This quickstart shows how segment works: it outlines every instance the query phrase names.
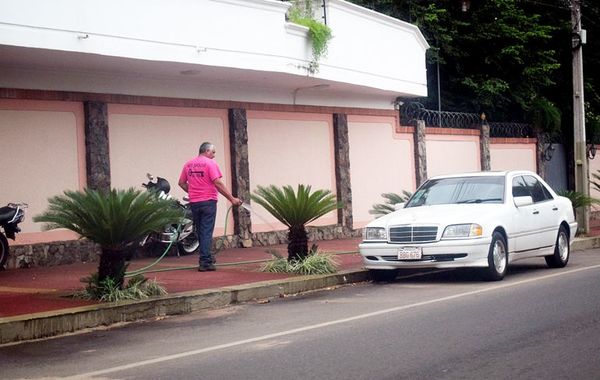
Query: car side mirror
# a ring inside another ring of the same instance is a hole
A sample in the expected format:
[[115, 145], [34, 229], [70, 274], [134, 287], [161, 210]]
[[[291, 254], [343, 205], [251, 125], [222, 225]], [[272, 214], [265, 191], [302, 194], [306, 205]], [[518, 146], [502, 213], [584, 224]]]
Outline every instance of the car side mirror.
[[516, 207], [520, 207], [527, 206], [533, 204], [533, 200], [531, 196], [517, 196], [519, 197], [514, 197], [514, 203]]
[[403, 203], [398, 203], [394, 204], [394, 207], [393, 205], [395, 211], [399, 210], [403, 208], [404, 208], [405, 204], [405, 202], [401, 202]]

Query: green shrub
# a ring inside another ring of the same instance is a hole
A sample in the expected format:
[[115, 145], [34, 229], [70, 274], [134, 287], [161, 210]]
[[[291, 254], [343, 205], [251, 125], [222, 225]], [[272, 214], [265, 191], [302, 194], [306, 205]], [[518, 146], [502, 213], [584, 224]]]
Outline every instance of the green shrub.
[[140, 300], [155, 296], [159, 296], [167, 294], [166, 289], [161, 286], [156, 280], [149, 280], [141, 275], [131, 277], [123, 287], [119, 286], [118, 282], [109, 276], [100, 282], [97, 272], [80, 280], [88, 284], [85, 289], [74, 294], [74, 297], [89, 300], [98, 300], [102, 302], [115, 302], [125, 300]]
[[268, 251], [274, 256], [274, 260], [267, 263], [261, 268], [261, 271], [275, 273], [290, 273], [304, 275], [329, 274], [337, 272], [337, 263], [333, 255], [329, 254], [319, 254], [316, 245], [313, 245], [308, 255], [301, 259], [288, 261], [276, 252], [272, 251]]

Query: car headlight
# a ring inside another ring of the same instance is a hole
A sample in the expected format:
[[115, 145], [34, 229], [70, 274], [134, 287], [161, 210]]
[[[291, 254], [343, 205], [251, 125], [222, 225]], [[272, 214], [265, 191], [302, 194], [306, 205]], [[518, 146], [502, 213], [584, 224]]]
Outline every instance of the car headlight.
[[385, 228], [377, 227], [365, 227], [363, 236], [364, 240], [387, 240], [387, 233]]
[[443, 232], [442, 239], [446, 238], [450, 239], [455, 238], [459, 238], [478, 237], [482, 236], [483, 230], [481, 226], [477, 224], [458, 224], [447, 226]]

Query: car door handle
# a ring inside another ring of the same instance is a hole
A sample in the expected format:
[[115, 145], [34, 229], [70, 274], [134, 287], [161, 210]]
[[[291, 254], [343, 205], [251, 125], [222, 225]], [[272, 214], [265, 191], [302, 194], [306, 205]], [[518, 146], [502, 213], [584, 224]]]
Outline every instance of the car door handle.
[[535, 215], [539, 214], [539, 211], [535, 210], [536, 211], [533, 211], [534, 216]]
[[557, 207], [553, 207], [552, 210], [554, 211], [558, 211], [558, 208]]

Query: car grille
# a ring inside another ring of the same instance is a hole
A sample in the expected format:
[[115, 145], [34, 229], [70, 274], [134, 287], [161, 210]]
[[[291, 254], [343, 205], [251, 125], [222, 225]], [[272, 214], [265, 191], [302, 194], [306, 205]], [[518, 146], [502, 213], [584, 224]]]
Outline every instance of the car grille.
[[397, 227], [390, 227], [390, 242], [395, 243], [423, 243], [432, 242], [436, 241], [438, 226], [401, 226]]

